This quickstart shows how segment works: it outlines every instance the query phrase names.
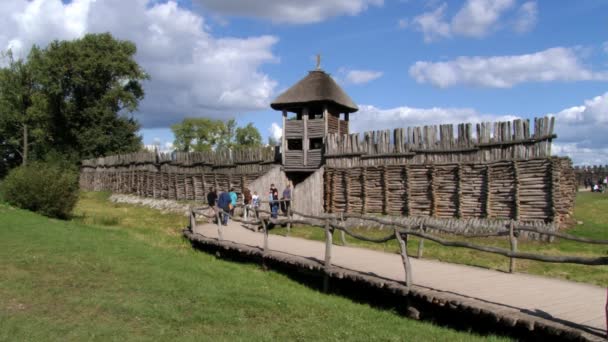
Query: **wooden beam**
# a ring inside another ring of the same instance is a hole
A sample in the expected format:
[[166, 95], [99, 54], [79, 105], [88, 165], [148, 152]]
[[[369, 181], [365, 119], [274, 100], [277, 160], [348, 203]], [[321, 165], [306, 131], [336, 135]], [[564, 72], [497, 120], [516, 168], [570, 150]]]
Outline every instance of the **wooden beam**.
[[283, 110], [282, 115], [282, 123], [283, 133], [281, 139], [281, 149], [282, 165], [285, 165], [285, 158], [287, 145], [286, 144], [286, 127], [287, 111]]

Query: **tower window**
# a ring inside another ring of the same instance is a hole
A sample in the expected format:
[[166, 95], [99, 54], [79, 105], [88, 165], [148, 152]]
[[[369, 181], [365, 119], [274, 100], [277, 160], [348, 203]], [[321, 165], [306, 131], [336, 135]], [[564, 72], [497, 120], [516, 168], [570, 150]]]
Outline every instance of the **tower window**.
[[315, 150], [322, 149], [323, 147], [323, 139], [321, 138], [311, 138], [313, 139], [309, 139], [309, 149], [311, 150]]
[[303, 148], [301, 139], [287, 139], [287, 149], [291, 151], [296, 150], [302, 150]]

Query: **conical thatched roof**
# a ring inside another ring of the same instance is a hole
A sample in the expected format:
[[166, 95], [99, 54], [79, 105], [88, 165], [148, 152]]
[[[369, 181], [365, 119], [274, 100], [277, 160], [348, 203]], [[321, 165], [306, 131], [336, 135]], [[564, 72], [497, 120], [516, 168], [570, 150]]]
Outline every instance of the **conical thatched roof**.
[[310, 71], [308, 75], [278, 97], [271, 103], [271, 107], [276, 110], [287, 110], [317, 103], [320, 104], [330, 102], [339, 107], [341, 111], [350, 113], [358, 111], [358, 107], [352, 100], [328, 74], [321, 70]]

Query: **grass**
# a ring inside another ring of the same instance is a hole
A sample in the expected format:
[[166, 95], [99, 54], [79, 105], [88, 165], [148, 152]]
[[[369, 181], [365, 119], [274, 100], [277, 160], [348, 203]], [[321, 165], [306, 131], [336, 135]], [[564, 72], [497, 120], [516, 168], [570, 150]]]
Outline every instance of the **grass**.
[[[578, 236], [608, 240], [608, 195], [586, 192], [577, 193], [574, 219], [583, 222], [567, 232]], [[598, 285], [604, 287], [608, 286], [608, 266], [591, 266], [568, 264], [556, 264], [539, 262], [519, 259], [516, 263], [516, 271], [526, 273], [559, 278]], [[509, 262], [507, 258], [489, 253], [474, 251], [469, 249], [445, 247], [430, 241], [424, 241], [424, 247], [423, 258], [476, 266], [507, 271]], [[524, 240], [520, 239], [517, 250], [524, 252], [535, 252], [550, 255], [575, 255], [591, 257], [608, 256], [608, 245], [594, 245], [562, 240], [551, 243]], [[396, 253], [400, 250], [395, 240], [381, 244], [366, 242], [347, 237], [347, 241], [349, 245]], [[325, 237], [322, 229], [311, 227], [295, 227], [291, 232], [290, 236], [322, 241]], [[509, 244], [507, 238], [470, 238], [466, 240], [478, 244], [495, 246], [509, 249]], [[377, 237], [388, 235], [388, 230], [380, 231], [376, 229], [359, 228], [354, 230], [364, 235]], [[408, 251], [415, 256], [418, 246], [418, 239], [412, 237], [408, 244]], [[283, 227], [277, 227], [270, 232], [280, 235], [287, 235], [287, 230]], [[339, 232], [334, 232], [334, 243], [341, 243]], [[464, 239], [445, 236], [445, 238]]]
[[193, 249], [180, 235], [187, 218], [137, 206], [110, 203], [104, 193], [83, 193], [77, 207], [75, 219], [68, 221], [53, 220], [0, 203], [0, 340], [32, 341], [37, 340], [248, 340], [454, 340], [458, 341], [483, 340], [501, 340], [495, 337], [483, 337], [406, 319], [391, 312], [373, 308], [336, 296], [321, 294], [278, 273], [263, 271], [255, 265], [224, 261]]

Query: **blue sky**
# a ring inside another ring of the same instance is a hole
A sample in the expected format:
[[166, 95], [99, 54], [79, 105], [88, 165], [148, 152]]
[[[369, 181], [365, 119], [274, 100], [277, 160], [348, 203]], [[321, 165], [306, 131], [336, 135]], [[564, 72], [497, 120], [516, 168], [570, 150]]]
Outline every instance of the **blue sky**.
[[131, 1], [107, 0], [13, 0], [0, 4], [0, 23], [9, 28], [0, 37], [0, 46], [25, 51], [34, 43], [43, 45], [54, 39], [72, 39], [89, 32], [110, 32], [119, 38], [133, 40], [138, 46], [138, 60], [152, 76], [146, 86], [147, 96], [135, 116], [143, 124], [142, 135], [146, 144], [160, 143], [164, 148], [174, 139], [168, 127], [186, 117], [236, 118], [241, 125], [253, 121], [264, 137], [281, 134], [273, 125], [280, 122], [280, 114], [271, 110], [268, 103], [314, 68], [314, 55], [322, 54], [322, 68], [331, 74], [362, 109], [352, 116], [354, 129], [359, 131], [437, 123], [461, 122], [556, 115], [558, 139], [553, 152], [571, 156], [577, 164], [608, 163], [608, 34], [608, 1], [495, 0], [434, 1], [430, 0], [276, 0], [258, 1], [236, 0]]

